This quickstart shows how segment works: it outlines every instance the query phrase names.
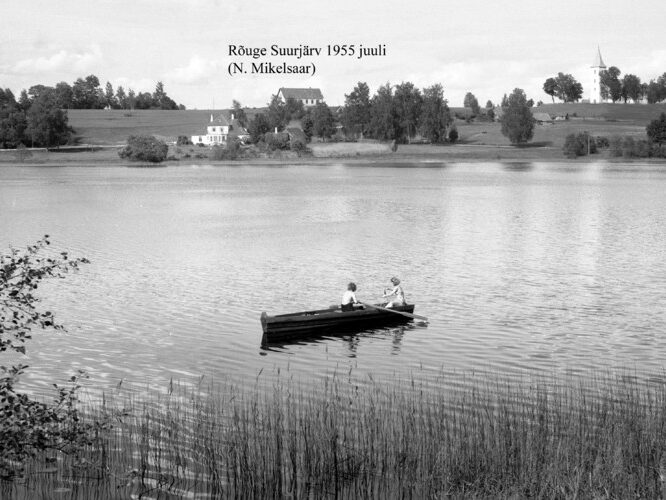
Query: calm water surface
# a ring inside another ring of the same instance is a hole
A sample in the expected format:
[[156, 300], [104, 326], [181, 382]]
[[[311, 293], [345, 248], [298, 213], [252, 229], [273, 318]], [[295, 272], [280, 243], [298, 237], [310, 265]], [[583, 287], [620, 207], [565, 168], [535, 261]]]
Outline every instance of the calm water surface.
[[[54, 247], [92, 260], [79, 274], [43, 287], [44, 302], [68, 328], [68, 333], [37, 334], [28, 347], [26, 383], [38, 389], [65, 378], [76, 368], [88, 369], [96, 386], [114, 386], [121, 380], [163, 388], [171, 378], [186, 382], [232, 379], [248, 384], [281, 370], [313, 384], [333, 372], [384, 379], [441, 371], [490, 370], [497, 373], [570, 372], [624, 368], [642, 374], [662, 373], [666, 356], [666, 166], [589, 163], [512, 163], [405, 165], [248, 166], [230, 167], [182, 166], [153, 169], [20, 167], [0, 169], [0, 247], [24, 246], [49, 233]], [[430, 317], [429, 325], [376, 330], [355, 335], [261, 348], [260, 312], [275, 314], [322, 307], [339, 302], [348, 280], [357, 282], [359, 300], [377, 301], [392, 275], [402, 278], [408, 301], [416, 303], [416, 313]]]

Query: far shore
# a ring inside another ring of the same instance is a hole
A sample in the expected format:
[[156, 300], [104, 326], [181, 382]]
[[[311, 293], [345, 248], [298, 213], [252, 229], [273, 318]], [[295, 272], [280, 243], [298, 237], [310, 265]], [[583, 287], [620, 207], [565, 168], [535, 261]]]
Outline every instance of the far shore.
[[[45, 149], [30, 149], [31, 157], [19, 161], [14, 150], [0, 150], [0, 166], [10, 167], [23, 166], [48, 167], [62, 167], [83, 166], [153, 168], [176, 166], [195, 166], [210, 165], [214, 166], [285, 165], [326, 165], [339, 163], [365, 165], [405, 165], [422, 166], [453, 162], [463, 163], [490, 162], [538, 162], [577, 163], [603, 161], [623, 163], [634, 162], [653, 164], [665, 164], [665, 159], [610, 157], [607, 151], [576, 159], [569, 159], [564, 156], [561, 148], [552, 146], [528, 145], [521, 147], [507, 145], [463, 144], [431, 145], [427, 144], [399, 145], [397, 152], [391, 152], [388, 144], [376, 144], [370, 151], [359, 151], [348, 147], [357, 143], [327, 143], [313, 145], [312, 153], [298, 156], [291, 152], [286, 152], [280, 156], [268, 158], [250, 158], [218, 161], [207, 158], [208, 149], [191, 146], [179, 147], [191, 156], [186, 158], [181, 153], [176, 160], [168, 160], [158, 164], [130, 162], [119, 158], [118, 151], [121, 146], [94, 146], [95, 150], [79, 152], [50, 152]], [[197, 154], [207, 157], [196, 158]]]

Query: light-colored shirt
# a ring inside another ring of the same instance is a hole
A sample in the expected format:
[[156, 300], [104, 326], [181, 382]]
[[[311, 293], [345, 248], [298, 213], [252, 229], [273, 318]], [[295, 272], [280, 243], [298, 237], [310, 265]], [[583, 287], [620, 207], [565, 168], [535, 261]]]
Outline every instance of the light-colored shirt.
[[355, 294], [353, 291], [347, 290], [343, 295], [341, 305], [346, 305], [352, 303], [356, 303], [358, 302], [356, 298]]
[[400, 285], [396, 285], [390, 292], [385, 295], [388, 297], [395, 295], [395, 299], [392, 299], [392, 302], [396, 303], [405, 304], [404, 292], [401, 286]]

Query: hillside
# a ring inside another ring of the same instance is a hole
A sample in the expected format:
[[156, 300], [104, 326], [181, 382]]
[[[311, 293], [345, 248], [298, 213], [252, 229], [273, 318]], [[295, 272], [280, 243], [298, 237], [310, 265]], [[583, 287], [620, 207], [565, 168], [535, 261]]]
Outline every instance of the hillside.
[[114, 145], [124, 143], [129, 135], [146, 134], [159, 136], [174, 141], [178, 135], [190, 136], [205, 133], [211, 113], [216, 116], [224, 110], [189, 110], [179, 111], [143, 110], [68, 110], [69, 124], [74, 128], [76, 138], [84, 144]]
[[649, 121], [659, 117], [660, 113], [666, 112], [666, 104], [638, 104], [608, 103], [599, 104], [579, 103], [557, 103], [553, 104], [544, 104], [540, 106], [532, 108], [532, 112], [544, 112], [554, 116], [562, 116], [567, 115], [588, 118], [593, 118], [607, 120], [630, 121], [640, 122], [645, 126]]
[[[215, 117], [225, 110], [196, 110], [174, 111], [148, 110], [68, 110], [69, 123], [75, 130], [77, 139], [84, 144], [109, 145], [123, 144], [129, 135], [150, 134], [174, 141], [178, 135], [190, 136], [204, 133], [212, 112]], [[567, 133], [587, 130], [596, 135], [639, 135], [644, 133], [646, 124], [666, 110], [666, 104], [645, 105], [635, 104], [592, 104], [568, 103], [566, 104], [547, 104], [532, 108], [533, 112], [544, 112], [554, 116], [562, 116], [569, 114], [572, 120], [538, 126], [533, 141], [549, 143], [559, 147]], [[499, 124], [481, 123], [468, 123], [457, 121], [462, 140], [469, 143], [486, 144], [507, 144], [506, 139], [499, 133]], [[253, 116], [259, 109], [245, 110], [249, 117]], [[464, 108], [452, 108], [452, 110], [464, 113]]]

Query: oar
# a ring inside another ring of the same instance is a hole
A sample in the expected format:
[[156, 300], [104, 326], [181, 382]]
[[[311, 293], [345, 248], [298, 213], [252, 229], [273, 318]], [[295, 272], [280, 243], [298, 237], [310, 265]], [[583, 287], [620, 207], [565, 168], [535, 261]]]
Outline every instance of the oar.
[[392, 309], [361, 302], [359, 302], [363, 305], [371, 308], [389, 312], [424, 321], [428, 322], [428, 318], [421, 316], [405, 312]]

